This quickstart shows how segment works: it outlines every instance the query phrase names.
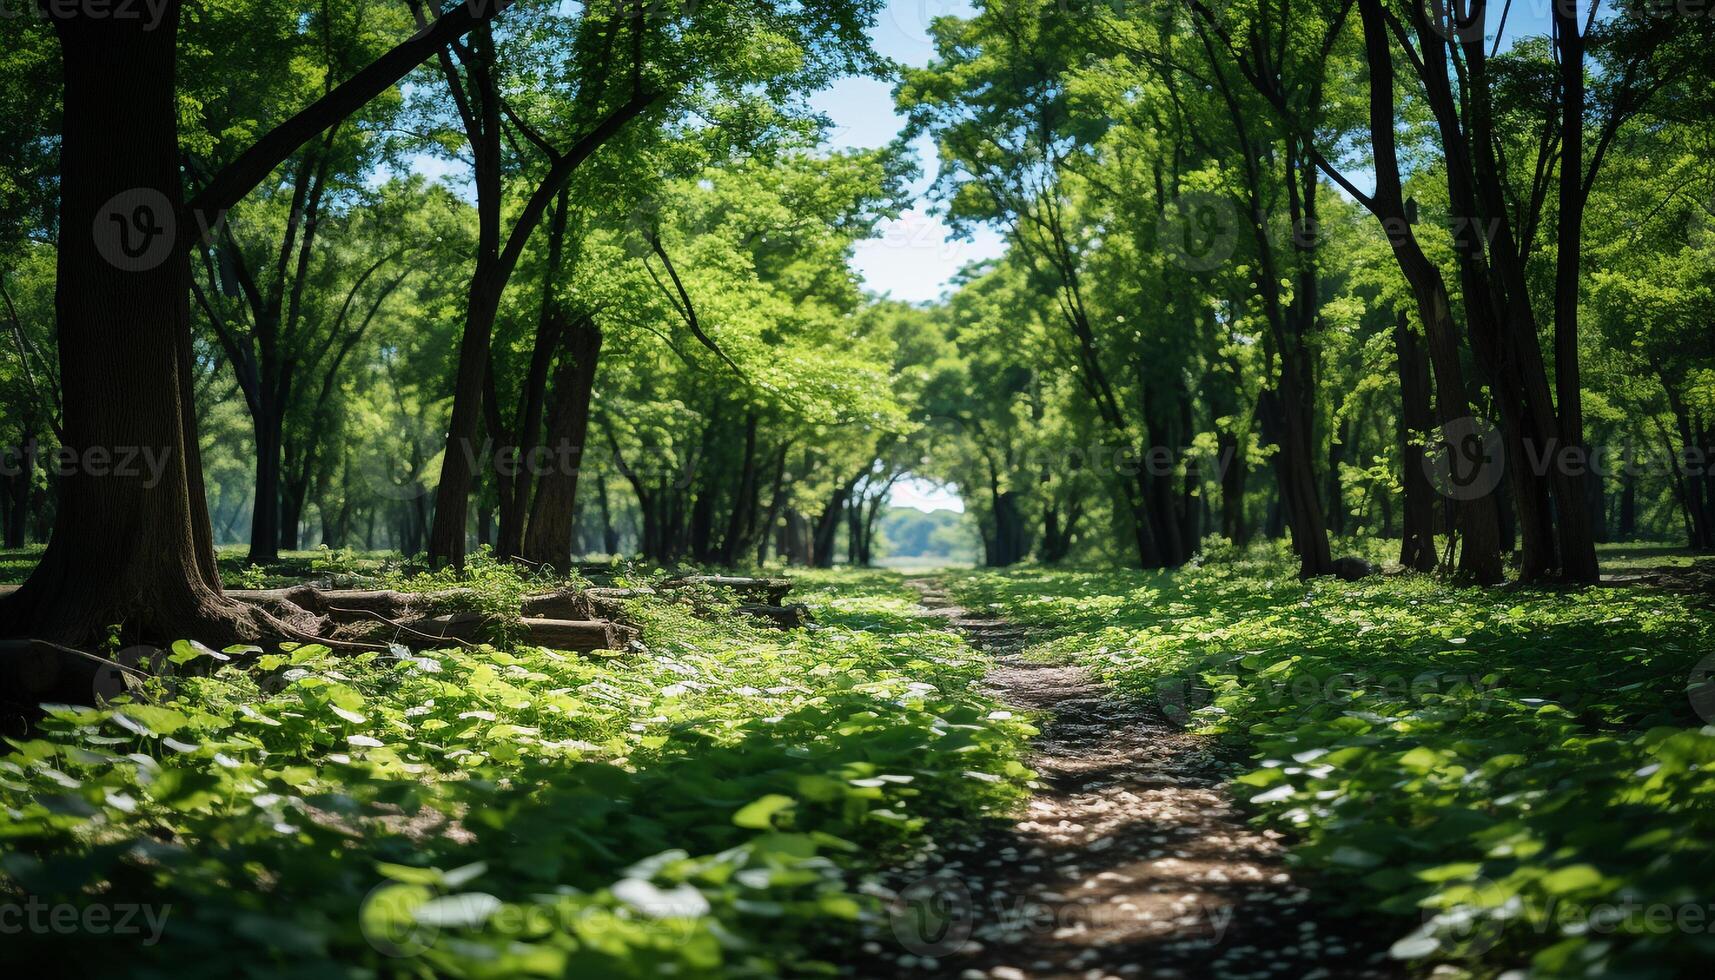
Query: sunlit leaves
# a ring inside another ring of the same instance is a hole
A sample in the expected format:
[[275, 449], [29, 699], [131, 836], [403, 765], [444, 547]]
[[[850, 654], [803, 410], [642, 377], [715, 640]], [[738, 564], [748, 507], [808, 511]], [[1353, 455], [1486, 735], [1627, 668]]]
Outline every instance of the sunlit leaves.
[[910, 607], [896, 586], [874, 576], [852, 581], [818, 633], [764, 631], [743, 622], [701, 620], [668, 603], [639, 603], [649, 650], [600, 660], [529, 647], [436, 650], [434, 673], [406, 658], [308, 645], [165, 680], [135, 700], [97, 709], [50, 706], [37, 738], [17, 741], [0, 763], [1, 895], [23, 890], [70, 900], [98, 888], [110, 900], [172, 904], [170, 923], [158, 947], [69, 944], [59, 934], [27, 937], [31, 949], [94, 967], [122, 954], [132, 970], [150, 957], [228, 974], [244, 956], [321, 972], [358, 966], [385, 973], [525, 973], [578, 963], [580, 975], [729, 975], [740, 947], [794, 976], [817, 968], [810, 959], [844, 937], [875, 907], [855, 886], [864, 873], [922, 847], [926, 830], [1010, 805], [1030, 775], [1018, 759], [1030, 727], [969, 689], [983, 663], [953, 636], [901, 618], [889, 633], [861, 626]]

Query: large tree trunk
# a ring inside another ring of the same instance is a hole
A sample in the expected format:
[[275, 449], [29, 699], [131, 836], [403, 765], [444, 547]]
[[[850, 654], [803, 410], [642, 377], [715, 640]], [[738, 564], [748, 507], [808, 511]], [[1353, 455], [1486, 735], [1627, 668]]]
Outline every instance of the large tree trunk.
[[[126, 639], [168, 640], [191, 633], [214, 643], [259, 636], [261, 620], [221, 594], [204, 494], [193, 407], [188, 299], [190, 272], [183, 221], [174, 79], [178, 4], [170, 1], [153, 31], [140, 19], [58, 19], [65, 83], [60, 161], [60, 238], [57, 256], [56, 326], [64, 399], [64, 445], [85, 462], [59, 480], [61, 497], [55, 529], [45, 554], [27, 583], [0, 604], [0, 636], [31, 636], [73, 644], [90, 642], [120, 623]], [[157, 479], [147, 467], [113, 468], [120, 455], [145, 451], [162, 463]]]
[[[1266, 157], [1248, 135], [1246, 111], [1223, 84], [1230, 117], [1241, 145], [1250, 225], [1258, 261], [1252, 277], [1260, 297], [1278, 357], [1278, 376], [1259, 398], [1258, 415], [1266, 438], [1276, 444], [1275, 464], [1286, 521], [1291, 529], [1293, 549], [1300, 561], [1300, 576], [1306, 578], [1333, 573], [1325, 515], [1315, 475], [1313, 454], [1314, 392], [1310, 371], [1314, 356], [1308, 339], [1319, 302], [1316, 266], [1315, 166], [1289, 137], [1284, 160], [1291, 219], [1293, 268], [1283, 270], [1269, 232], [1269, 212], [1264, 202], [1264, 179], [1257, 162]], [[1289, 273], [1293, 282], [1290, 300], [1283, 298], [1282, 282]]]
[[1172, 468], [1179, 445], [1168, 433], [1170, 426], [1160, 423], [1167, 414], [1167, 406], [1157, 403], [1144, 411], [1145, 429], [1150, 445], [1141, 464], [1144, 470], [1144, 490], [1153, 538], [1158, 549], [1162, 567], [1176, 568], [1191, 556], [1189, 544], [1184, 538], [1184, 524], [1177, 500]]
[[524, 547], [525, 558], [563, 570], [570, 567], [572, 533], [576, 520], [576, 495], [590, 420], [590, 407], [603, 333], [587, 318], [565, 329], [564, 353], [556, 376], [553, 408], [549, 418], [547, 445], [552, 461], [541, 479], [532, 505]]
[[58, 522], [41, 561], [26, 584], [0, 604], [0, 635], [25, 635], [80, 643], [99, 636], [113, 623], [123, 624], [126, 636], [161, 642], [191, 634], [216, 643], [280, 632], [284, 624], [221, 596], [197, 443], [188, 301], [190, 284], [189, 245], [204, 219], [215, 219], [299, 146], [401, 78], [426, 55], [494, 14], [495, 8], [456, 7], [258, 140], [202, 189], [193, 215], [182, 198], [175, 81], [178, 0], [160, 0], [158, 18], [89, 16], [82, 8], [48, 5], [60, 42], [63, 79], [56, 325], [64, 398], [64, 445], [84, 462], [59, 483]]
[[446, 450], [437, 489], [433, 528], [429, 537], [429, 558], [434, 565], [461, 566], [466, 553], [468, 510], [490, 356], [493, 328], [503, 293], [530, 236], [579, 164], [657, 99], [634, 88], [631, 99], [610, 109], [589, 131], [556, 156], [512, 218], [510, 233], [502, 234], [501, 223], [505, 206], [502, 182], [502, 95], [496, 82], [494, 44], [487, 22], [475, 30], [462, 74], [449, 51], [440, 53], [442, 72], [452, 93], [465, 93], [469, 100], [459, 106], [473, 154], [478, 203], [478, 245], [476, 267], [469, 289], [465, 330], [460, 346]]
[[[1582, 472], [1564, 454], [1577, 454], [1582, 447], [1565, 444], [1542, 357], [1522, 250], [1514, 233], [1497, 155], [1484, 42], [1480, 35], [1460, 39], [1466, 61], [1456, 89], [1450, 77], [1447, 39], [1435, 27], [1419, 22], [1420, 56], [1416, 63], [1439, 128], [1446, 159], [1445, 173], [1455, 220], [1454, 239], [1474, 347], [1500, 385], [1497, 394], [1508, 451], [1520, 465], [1510, 467], [1525, 545], [1521, 574], [1529, 580], [1559, 569], [1564, 577], [1577, 581], [1595, 581], [1598, 573]], [[1484, 333], [1493, 337], [1487, 358], [1479, 341]], [[1548, 463], [1546, 472], [1539, 472], [1538, 456]], [[1570, 382], [1577, 384], [1575, 365]]]
[[1063, 561], [1070, 553], [1074, 542], [1077, 526], [1084, 513], [1084, 502], [1075, 490], [1066, 496], [1064, 501], [1051, 501], [1044, 509], [1044, 532], [1041, 559], [1045, 564], [1053, 564]]
[[1244, 449], [1236, 435], [1223, 429], [1217, 432], [1217, 447], [1222, 467], [1221, 478], [1222, 499], [1221, 506], [1221, 533], [1236, 546], [1242, 548], [1249, 543], [1249, 532], [1244, 503], [1248, 469]]

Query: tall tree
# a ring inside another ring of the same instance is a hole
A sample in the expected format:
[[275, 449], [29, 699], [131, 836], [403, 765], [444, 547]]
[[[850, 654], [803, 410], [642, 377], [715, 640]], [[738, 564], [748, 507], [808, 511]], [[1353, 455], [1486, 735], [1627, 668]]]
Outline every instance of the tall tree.
[[[82, 8], [54, 6], [48, 12], [59, 40], [64, 87], [60, 140], [56, 328], [65, 402], [65, 446], [82, 464], [60, 481], [59, 515], [47, 551], [26, 584], [0, 602], [0, 633], [83, 642], [120, 623], [130, 635], [162, 640], [192, 631], [211, 640], [251, 638], [286, 626], [221, 594], [205, 497], [194, 411], [189, 313], [190, 252], [199, 235], [303, 144], [358, 109], [442, 45], [495, 14], [491, 6], [458, 5], [259, 138], [186, 201], [180, 172], [179, 113], [175, 85], [181, 3], [167, 0], [153, 9], [161, 18], [87, 16]], [[139, 468], [112, 469], [113, 456], [145, 451], [165, 461], [157, 479]]]

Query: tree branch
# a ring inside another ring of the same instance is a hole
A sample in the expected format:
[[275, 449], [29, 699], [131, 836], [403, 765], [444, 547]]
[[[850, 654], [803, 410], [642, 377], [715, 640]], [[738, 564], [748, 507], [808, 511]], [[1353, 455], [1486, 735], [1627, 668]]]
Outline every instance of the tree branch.
[[397, 82], [436, 51], [508, 7], [511, 0], [473, 0], [455, 5], [433, 22], [261, 137], [215, 176], [186, 206], [187, 213], [204, 217], [224, 213], [312, 137], [345, 118]]

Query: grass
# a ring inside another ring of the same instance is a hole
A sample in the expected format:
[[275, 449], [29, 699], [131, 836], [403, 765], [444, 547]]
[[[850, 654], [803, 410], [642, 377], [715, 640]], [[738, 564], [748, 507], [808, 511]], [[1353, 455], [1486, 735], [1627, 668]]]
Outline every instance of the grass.
[[651, 600], [634, 607], [649, 651], [594, 659], [529, 647], [350, 656], [307, 645], [239, 667], [187, 642], [176, 649], [179, 670], [136, 698], [100, 709], [55, 707], [39, 730], [0, 759], [0, 904], [129, 917], [134, 935], [34, 929], [6, 937], [9, 955], [79, 973], [120, 970], [131, 976], [802, 976], [833, 971], [830, 959], [881, 914], [865, 880], [1018, 801], [1028, 774], [1019, 760], [1030, 729], [972, 689], [986, 661], [955, 636], [908, 618], [912, 600], [896, 575], [818, 572], [803, 590], [824, 628], [781, 633]]
[[1715, 688], [1698, 687], [1710, 674], [1715, 613], [1692, 597], [1640, 589], [1550, 591], [1462, 589], [1424, 577], [1300, 583], [1277, 555], [1253, 553], [1171, 574], [1034, 568], [957, 577], [955, 594], [964, 604], [1055, 632], [1038, 653], [1079, 657], [1122, 693], [1157, 701], [1168, 715], [1223, 740], [1252, 761], [1233, 787], [1261, 821], [1292, 836], [1294, 860], [1329, 875], [1356, 914], [1381, 917], [1400, 960], [1483, 976], [1523, 965], [1542, 976], [1687, 976], [1715, 958], [1715, 779]]

